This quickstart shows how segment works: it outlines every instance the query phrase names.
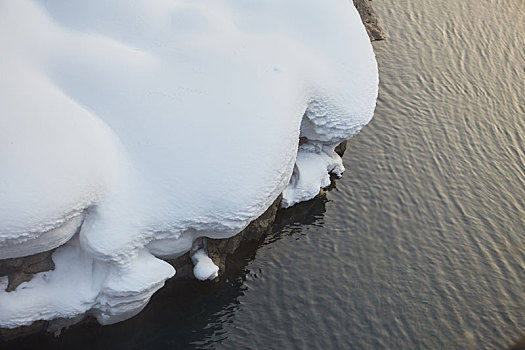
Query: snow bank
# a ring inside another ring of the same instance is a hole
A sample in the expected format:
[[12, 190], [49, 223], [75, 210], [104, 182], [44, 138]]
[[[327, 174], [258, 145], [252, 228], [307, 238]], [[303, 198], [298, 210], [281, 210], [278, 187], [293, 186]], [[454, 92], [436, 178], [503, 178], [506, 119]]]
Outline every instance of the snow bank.
[[[374, 54], [357, 12], [349, 0], [258, 0], [140, 1], [19, 0], [0, 2], [0, 240], [0, 259], [26, 256], [61, 246], [52, 256], [57, 269], [38, 274], [12, 292], [0, 291], [0, 327], [10, 328], [29, 324], [38, 319], [71, 318], [87, 312], [95, 316], [102, 325], [117, 322], [135, 315], [176, 271], [160, 258], [173, 258], [188, 252], [199, 237], [226, 238], [236, 234], [264, 212], [284, 189], [285, 205], [312, 198], [328, 181], [328, 172], [342, 173], [342, 161], [333, 151], [335, 145], [355, 134], [372, 118], [377, 93], [378, 77]], [[193, 254], [196, 277], [203, 279], [216, 277], [217, 269], [202, 249]], [[309, 139], [298, 151], [298, 137]]]

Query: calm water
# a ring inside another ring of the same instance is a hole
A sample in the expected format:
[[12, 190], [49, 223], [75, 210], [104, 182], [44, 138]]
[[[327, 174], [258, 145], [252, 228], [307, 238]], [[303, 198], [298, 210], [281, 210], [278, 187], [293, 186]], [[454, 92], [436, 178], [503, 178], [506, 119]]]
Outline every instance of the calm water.
[[182, 289], [169, 285], [155, 296], [146, 310], [135, 319], [110, 327], [86, 326], [71, 330], [58, 339], [38, 337], [11, 344], [18, 349], [32, 346], [83, 349], [259, 348], [264, 349], [316, 348], [375, 349], [464, 349], [503, 348], [525, 332], [525, 2], [521, 0], [404, 0], [377, 0], [373, 2], [389, 39], [374, 44], [380, 68], [381, 85], [375, 120], [351, 141], [344, 161], [348, 171], [328, 195], [282, 213], [274, 231], [262, 244], [247, 246], [229, 262], [228, 272], [217, 282], [189, 284]]

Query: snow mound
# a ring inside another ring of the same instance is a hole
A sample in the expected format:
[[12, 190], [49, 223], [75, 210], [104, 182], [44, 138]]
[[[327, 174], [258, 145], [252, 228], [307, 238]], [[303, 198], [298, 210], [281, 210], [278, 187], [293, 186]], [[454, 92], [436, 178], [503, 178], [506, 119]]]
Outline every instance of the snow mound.
[[[59, 247], [52, 256], [57, 269], [39, 274], [10, 293], [0, 290], [0, 327], [14, 328], [40, 319], [73, 318], [87, 312], [106, 325], [134, 316], [176, 271], [160, 258], [174, 258], [188, 252], [200, 237], [223, 238], [234, 236], [265, 211], [284, 190], [285, 206], [312, 198], [328, 181], [328, 172], [341, 173], [344, 169], [340, 158], [333, 151], [337, 144], [355, 134], [372, 118], [377, 95], [378, 75], [373, 50], [357, 12], [349, 0], [287, 0], [101, 1], [19, 0], [0, 2], [0, 218], [0, 259], [22, 257]], [[204, 250], [192, 254], [197, 279], [215, 278], [218, 270]], [[307, 138], [309, 142], [298, 149], [299, 137]]]
[[218, 276], [219, 267], [215, 265], [211, 259], [210, 259], [205, 251], [201, 249], [192, 255], [192, 260], [194, 263], [194, 274], [197, 279], [204, 281], [204, 280], [213, 279]]

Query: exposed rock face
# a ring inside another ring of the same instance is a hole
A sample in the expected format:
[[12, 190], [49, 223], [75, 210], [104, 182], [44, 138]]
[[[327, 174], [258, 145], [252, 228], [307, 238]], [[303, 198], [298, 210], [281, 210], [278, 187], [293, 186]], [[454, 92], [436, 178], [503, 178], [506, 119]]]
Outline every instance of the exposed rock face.
[[372, 7], [371, 0], [353, 0], [354, 4], [358, 11], [361, 17], [363, 23], [369, 36], [371, 41], [376, 41], [385, 39], [384, 35], [381, 29], [378, 25], [377, 17]]
[[46, 329], [47, 321], [37, 321], [28, 326], [23, 326], [12, 329], [4, 329], [0, 328], [0, 341], [6, 341], [15, 339], [24, 336], [40, 332], [44, 332]]
[[39, 272], [53, 270], [55, 267], [54, 263], [52, 259], [52, 255], [55, 250], [54, 248], [53, 250], [25, 257], [0, 260], [0, 277], [4, 276], [8, 276], [8, 285], [6, 289], [9, 292], [15, 290], [17, 286], [24, 282], [31, 280], [33, 275]]
[[266, 211], [266, 212], [257, 219], [252, 222], [242, 231], [237, 235], [228, 239], [223, 240], [209, 239], [208, 242], [208, 251], [210, 258], [212, 258], [221, 269], [224, 270], [227, 255], [235, 252], [242, 242], [259, 240], [270, 232], [279, 208], [281, 204], [282, 194], [274, 202]]
[[509, 350], [525, 350], [525, 336], [521, 338], [510, 347]]
[[[281, 203], [282, 196], [279, 196], [269, 208], [257, 219], [252, 222], [242, 231], [238, 234], [228, 239], [206, 239], [208, 255], [220, 269], [220, 271], [224, 271], [227, 257], [235, 252], [242, 242], [255, 241], [259, 240], [270, 232]], [[187, 253], [176, 259], [169, 261], [175, 268], [177, 272], [173, 279], [183, 279], [194, 278], [193, 273], [193, 265], [190, 257], [190, 253]]]
[[347, 141], [345, 140], [336, 147], [334, 151], [341, 157], [343, 157], [343, 155], [345, 152], [347, 148]]

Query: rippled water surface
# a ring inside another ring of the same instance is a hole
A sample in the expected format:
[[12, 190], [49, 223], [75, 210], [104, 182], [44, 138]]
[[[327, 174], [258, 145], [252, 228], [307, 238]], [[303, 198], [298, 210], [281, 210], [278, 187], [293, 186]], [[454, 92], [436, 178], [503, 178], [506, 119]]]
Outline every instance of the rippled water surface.
[[111, 327], [82, 326], [56, 339], [37, 337], [14, 344], [19, 348], [36, 344], [79, 349], [251, 348], [270, 349], [313, 348], [350, 349], [462, 349], [503, 348], [525, 333], [525, 4], [524, 0], [404, 0], [377, 0], [373, 2], [388, 39], [374, 44], [380, 69], [381, 84], [375, 119], [350, 144], [344, 158], [347, 172], [328, 195], [282, 213], [273, 233], [259, 247], [247, 246], [229, 262], [229, 269], [220, 281], [204, 284], [191, 283], [182, 289], [169, 286], [157, 294], [144, 312], [132, 320]]

